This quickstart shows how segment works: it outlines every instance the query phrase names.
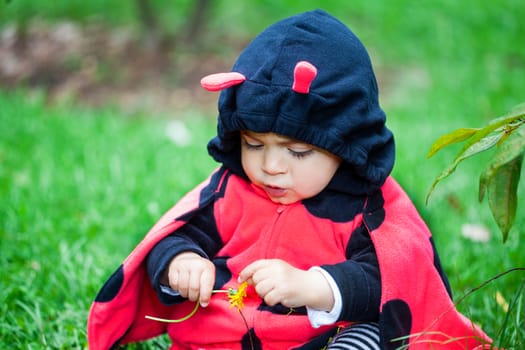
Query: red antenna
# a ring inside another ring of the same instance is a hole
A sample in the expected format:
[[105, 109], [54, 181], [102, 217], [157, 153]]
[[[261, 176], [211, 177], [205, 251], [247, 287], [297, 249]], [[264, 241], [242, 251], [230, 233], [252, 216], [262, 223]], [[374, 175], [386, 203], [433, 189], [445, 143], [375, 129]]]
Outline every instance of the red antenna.
[[205, 89], [209, 91], [219, 91], [223, 89], [228, 88], [232, 86], [240, 84], [246, 80], [246, 78], [243, 74], [236, 72], [229, 72], [225, 73], [219, 73], [208, 75], [201, 79], [201, 86]]
[[296, 64], [294, 71], [294, 82], [292, 88], [295, 92], [305, 94], [309, 93], [310, 86], [312, 82], [315, 78], [317, 74], [317, 70], [314, 65], [306, 61], [301, 61]]

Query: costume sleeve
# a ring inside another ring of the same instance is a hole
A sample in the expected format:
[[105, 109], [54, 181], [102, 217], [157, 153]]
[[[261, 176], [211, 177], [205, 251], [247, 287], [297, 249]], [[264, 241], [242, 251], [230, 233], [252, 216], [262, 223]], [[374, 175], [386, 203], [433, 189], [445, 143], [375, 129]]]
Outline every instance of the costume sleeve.
[[309, 269], [311, 271], [318, 271], [324, 276], [328, 283], [333, 294], [334, 300], [334, 305], [331, 311], [326, 311], [318, 310], [307, 307], [307, 314], [311, 324], [315, 328], [319, 328], [320, 326], [329, 325], [333, 324], [337, 322], [341, 313], [342, 307], [342, 297], [335, 281], [329, 273], [320, 267], [315, 266]]
[[164, 271], [175, 256], [183, 252], [194, 252], [205, 258], [210, 259], [215, 255], [222, 245], [222, 241], [219, 234], [218, 234], [213, 213], [213, 203], [211, 203], [204, 208], [201, 208], [186, 224], [156, 244], [147, 257], [147, 269], [149, 277], [161, 302], [168, 305], [184, 301], [185, 299], [160, 284], [160, 279]]
[[377, 321], [379, 316], [380, 303], [381, 297], [381, 287], [379, 267], [376, 253], [367, 229], [362, 224], [352, 235], [347, 250], [347, 260], [341, 263], [333, 265], [326, 265], [320, 266], [330, 274], [335, 281], [338, 287], [342, 297], [342, 308], [339, 320], [356, 322], [359, 321]]

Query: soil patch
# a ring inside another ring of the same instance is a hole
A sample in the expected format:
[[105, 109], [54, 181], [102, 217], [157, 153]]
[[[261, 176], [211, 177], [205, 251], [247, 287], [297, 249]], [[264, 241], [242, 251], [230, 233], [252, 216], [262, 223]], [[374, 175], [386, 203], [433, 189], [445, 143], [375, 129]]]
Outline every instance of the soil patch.
[[[207, 74], [228, 71], [241, 50], [250, 39], [216, 37], [218, 33], [207, 33], [205, 40], [199, 46], [186, 44], [184, 40], [147, 38], [125, 28], [109, 28], [97, 23], [82, 25], [71, 22], [64, 22], [51, 24], [33, 21], [22, 34], [13, 27], [5, 27], [0, 34], [0, 85], [9, 88], [24, 86], [28, 88], [45, 88], [50, 103], [71, 100], [84, 106], [93, 107], [111, 104], [130, 114], [163, 115], [176, 116], [181, 111], [198, 110], [215, 117], [218, 94], [205, 91], [200, 87], [200, 79]], [[405, 101], [399, 97], [400, 91], [408, 91], [428, 85], [428, 75], [418, 67], [395, 68], [375, 67], [383, 103], [390, 104], [392, 100]]]
[[80, 26], [69, 21], [56, 24], [32, 23], [23, 34], [12, 27], [6, 27], [0, 34], [0, 84], [8, 88], [23, 86], [30, 88], [43, 88], [47, 90], [50, 102], [72, 100], [86, 106], [98, 106], [112, 104], [128, 112], [167, 113], [172, 114], [184, 109], [192, 108], [214, 110], [216, 105], [217, 94], [206, 92], [199, 86], [200, 79], [207, 74], [229, 70], [243, 43], [229, 41], [227, 45], [233, 48], [230, 54], [218, 54], [211, 48], [197, 48], [179, 44], [174, 40], [153, 41], [146, 38], [140, 38], [129, 29], [110, 29], [98, 24]]

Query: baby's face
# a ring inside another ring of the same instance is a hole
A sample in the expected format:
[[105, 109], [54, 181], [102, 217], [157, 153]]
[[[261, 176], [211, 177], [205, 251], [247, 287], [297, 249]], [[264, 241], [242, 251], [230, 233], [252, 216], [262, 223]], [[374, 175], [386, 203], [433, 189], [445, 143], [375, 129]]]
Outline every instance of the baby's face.
[[249, 131], [241, 131], [241, 156], [243, 169], [251, 182], [263, 189], [272, 201], [283, 204], [290, 204], [316, 195], [326, 187], [341, 163], [340, 158], [315, 146], [273, 133], [257, 133]]

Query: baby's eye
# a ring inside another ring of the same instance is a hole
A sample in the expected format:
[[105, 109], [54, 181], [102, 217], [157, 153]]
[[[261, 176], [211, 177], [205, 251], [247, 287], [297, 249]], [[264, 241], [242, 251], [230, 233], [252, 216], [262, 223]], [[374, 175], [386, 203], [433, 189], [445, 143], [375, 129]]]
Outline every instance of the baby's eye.
[[288, 150], [291, 154], [294, 157], [299, 158], [303, 158], [313, 153], [314, 152], [312, 149], [298, 150], [291, 149], [289, 148]]
[[243, 139], [243, 145], [244, 145], [246, 149], [251, 149], [255, 150], [260, 149], [264, 146], [263, 145], [258, 143], [252, 142], [248, 142], [247, 140]]

